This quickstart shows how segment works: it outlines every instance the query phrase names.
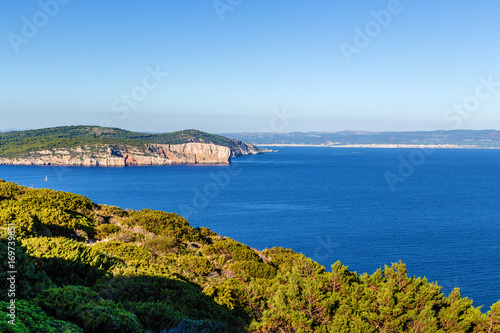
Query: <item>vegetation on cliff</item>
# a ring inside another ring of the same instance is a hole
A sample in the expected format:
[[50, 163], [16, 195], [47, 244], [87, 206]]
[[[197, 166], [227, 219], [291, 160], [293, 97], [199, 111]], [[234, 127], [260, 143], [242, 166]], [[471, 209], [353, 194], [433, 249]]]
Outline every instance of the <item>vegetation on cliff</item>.
[[89, 146], [94, 147], [98, 151], [102, 145], [115, 145], [137, 147], [142, 147], [148, 143], [167, 144], [200, 143], [212, 143], [217, 145], [226, 146], [235, 151], [242, 142], [225, 137], [195, 130], [187, 130], [169, 133], [157, 134], [141, 133], [124, 130], [116, 128], [109, 128], [94, 126], [64, 126], [51, 128], [22, 131], [16, 131], [0, 133], [0, 157], [11, 158], [25, 156], [31, 152], [62, 149], [75, 148]]
[[[302, 332], [500, 332], [500, 301], [484, 314], [456, 289], [448, 296], [443, 295], [439, 286], [422, 278], [409, 277], [404, 263], [394, 263], [369, 275], [351, 272], [339, 262], [333, 264], [331, 272], [312, 260], [289, 249], [275, 248], [258, 251], [228, 238], [223, 237], [206, 228], [194, 228], [182, 217], [174, 213], [149, 210], [132, 211], [93, 203], [87, 198], [74, 194], [43, 189], [32, 189], [0, 180], [0, 255], [4, 258], [0, 262], [0, 332]], [[15, 247], [15, 297], [7, 293], [10, 287], [8, 257], [12, 255]], [[15, 326], [9, 323], [9, 306], [15, 298]], [[10, 234], [16, 245], [8, 244], [9, 225], [16, 226]]]

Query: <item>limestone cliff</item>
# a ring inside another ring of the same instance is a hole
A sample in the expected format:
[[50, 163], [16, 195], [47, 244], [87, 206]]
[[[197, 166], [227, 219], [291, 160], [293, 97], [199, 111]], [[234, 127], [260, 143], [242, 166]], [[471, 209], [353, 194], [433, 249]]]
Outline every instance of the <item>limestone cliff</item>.
[[239, 157], [243, 155], [261, 154], [263, 152], [262, 151], [252, 144], [246, 143], [238, 140], [232, 139], [231, 140], [232, 146], [231, 153], [231, 157]]
[[[32, 152], [22, 157], [14, 158], [0, 158], [0, 164], [23, 165], [55, 165], [78, 166], [116, 166], [149, 165], [194, 164], [229, 164], [232, 156], [241, 156], [233, 153], [231, 148], [210, 143], [158, 144], [149, 143], [142, 146], [112, 145], [96, 145], [73, 148], [65, 148]], [[248, 152], [253, 151], [249, 147]]]

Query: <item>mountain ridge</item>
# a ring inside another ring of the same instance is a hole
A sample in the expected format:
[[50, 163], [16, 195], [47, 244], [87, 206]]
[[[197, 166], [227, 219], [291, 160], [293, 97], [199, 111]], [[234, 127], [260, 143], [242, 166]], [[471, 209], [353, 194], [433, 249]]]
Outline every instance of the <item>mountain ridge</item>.
[[486, 129], [484, 130], [447, 130], [425, 131], [393, 131], [381, 132], [353, 131], [349, 130], [336, 132], [301, 132], [279, 133], [254, 133], [250, 132], [238, 133], [227, 133], [223, 134], [248, 142], [258, 145], [308, 145], [331, 146], [361, 145], [365, 146], [376, 145], [427, 145], [447, 147], [480, 148], [500, 148], [500, 131]]

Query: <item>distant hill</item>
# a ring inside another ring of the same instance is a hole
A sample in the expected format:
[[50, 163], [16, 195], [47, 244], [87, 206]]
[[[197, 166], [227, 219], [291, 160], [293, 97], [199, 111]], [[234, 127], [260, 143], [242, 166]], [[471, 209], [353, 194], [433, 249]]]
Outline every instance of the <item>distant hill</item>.
[[77, 165], [105, 165], [110, 166], [123, 165], [171, 164], [176, 163], [229, 163], [229, 158], [249, 154], [255, 154], [261, 152], [252, 145], [237, 140], [192, 129], [177, 132], [157, 134], [133, 132], [117, 128], [110, 128], [95, 126], [65, 126], [33, 130], [4, 132], [0, 134], [0, 164]]
[[324, 132], [302, 132], [280, 133], [232, 133], [224, 134], [238, 139], [258, 145], [272, 144], [295, 145], [321, 145], [332, 146], [355, 145], [452, 145], [471, 148], [500, 148], [500, 131], [494, 130], [440, 130], [436, 131], [383, 132], [349, 131], [334, 132], [330, 133]]

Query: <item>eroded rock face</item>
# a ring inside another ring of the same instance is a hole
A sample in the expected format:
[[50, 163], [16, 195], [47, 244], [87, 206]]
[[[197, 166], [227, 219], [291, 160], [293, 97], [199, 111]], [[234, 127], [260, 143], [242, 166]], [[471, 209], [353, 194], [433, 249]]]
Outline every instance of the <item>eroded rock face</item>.
[[231, 151], [231, 157], [238, 157], [243, 155], [260, 154], [263, 152], [260, 150], [252, 144], [247, 143], [237, 140], [234, 139], [232, 140], [235, 145], [235, 146]]
[[53, 151], [49, 150], [34, 152], [27, 157], [10, 159], [4, 158], [0, 158], [0, 164], [23, 165], [54, 165], [77, 166], [109, 166], [156, 165], [187, 164], [229, 164], [232, 153], [229, 147], [205, 143], [187, 143], [175, 145], [155, 144], [147, 144], [141, 147], [110, 145], [80, 147], [69, 149], [60, 149]]

